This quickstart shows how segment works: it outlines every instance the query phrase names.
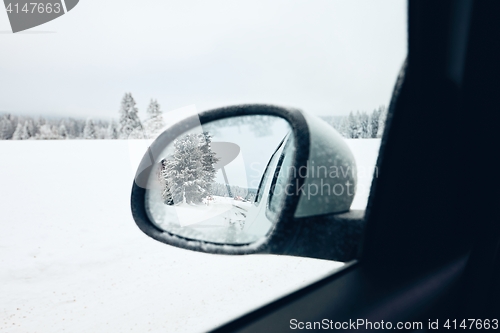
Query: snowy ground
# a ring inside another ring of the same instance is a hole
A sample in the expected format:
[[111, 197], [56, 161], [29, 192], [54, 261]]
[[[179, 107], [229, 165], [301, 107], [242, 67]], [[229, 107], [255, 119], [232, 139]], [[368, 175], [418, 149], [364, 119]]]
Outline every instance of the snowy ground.
[[351, 206], [351, 209], [365, 209], [368, 199], [370, 189], [373, 178], [378, 175], [378, 170], [374, 169], [378, 155], [380, 144], [380, 139], [351, 139], [349, 140], [345, 140], [354, 155], [358, 172], [358, 181], [356, 193], [354, 200]]
[[[134, 170], [145, 148], [143, 142], [125, 141], [0, 141], [0, 200], [1, 204], [0, 241], [0, 332], [200, 332], [211, 328], [323, 276], [340, 267], [340, 263], [318, 260], [266, 255], [242, 256], [222, 256], [192, 252], [168, 246], [148, 238], [135, 225], [130, 214], [129, 199]], [[378, 150], [379, 140], [351, 140], [349, 144], [358, 160], [358, 165], [374, 166]], [[367, 199], [360, 196], [355, 199], [354, 208], [363, 208]], [[361, 177], [361, 186], [369, 186], [372, 177]]]
[[[161, 203], [162, 210], [172, 211], [171, 218], [175, 219], [177, 224], [181, 226], [203, 225], [208, 220], [210, 225], [226, 225], [225, 213], [227, 213], [235, 211], [235, 206], [242, 207], [246, 207], [245, 212], [249, 209], [252, 203], [238, 201], [228, 197], [213, 196], [209, 204], [205, 204], [206, 200], [203, 204], [196, 205], [184, 203], [171, 206]], [[244, 219], [244, 215], [240, 218]]]

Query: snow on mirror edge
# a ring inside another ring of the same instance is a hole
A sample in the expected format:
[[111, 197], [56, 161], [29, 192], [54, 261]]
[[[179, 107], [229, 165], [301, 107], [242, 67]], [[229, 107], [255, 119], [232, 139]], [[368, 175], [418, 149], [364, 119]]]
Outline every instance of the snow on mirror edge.
[[[259, 115], [252, 115], [229, 118], [215, 121], [198, 126], [184, 133], [162, 150], [149, 177], [145, 200], [146, 211], [153, 223], [163, 230], [186, 238], [224, 244], [246, 244], [254, 242], [265, 236], [275, 222], [271, 216], [266, 216], [267, 195], [273, 178], [268, 176], [270, 170], [274, 170], [285, 145], [285, 141], [292, 141], [291, 128], [287, 121], [279, 117]], [[261, 201], [255, 199], [264, 196]]]

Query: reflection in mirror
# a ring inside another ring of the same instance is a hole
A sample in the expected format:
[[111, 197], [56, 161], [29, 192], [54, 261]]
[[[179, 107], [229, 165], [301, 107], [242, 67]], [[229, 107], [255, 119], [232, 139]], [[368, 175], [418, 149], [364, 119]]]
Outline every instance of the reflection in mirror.
[[146, 211], [152, 222], [161, 229], [175, 235], [185, 238], [223, 244], [246, 244], [254, 242], [265, 236], [273, 227], [278, 212], [284, 201], [284, 196], [272, 200], [272, 213], [269, 213], [269, 195], [274, 178], [278, 174], [279, 164], [283, 162], [290, 163], [295, 153], [291, 128], [287, 121], [279, 117], [263, 115], [253, 115], [228, 118], [204, 124], [181, 134], [161, 152], [155, 166], [149, 176], [145, 199]]

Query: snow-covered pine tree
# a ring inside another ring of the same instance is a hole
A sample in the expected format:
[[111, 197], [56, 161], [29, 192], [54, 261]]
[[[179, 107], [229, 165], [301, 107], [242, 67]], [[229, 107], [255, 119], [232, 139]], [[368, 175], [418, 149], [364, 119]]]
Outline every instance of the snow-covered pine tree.
[[[217, 196], [227, 197], [229, 196], [227, 188], [227, 185], [215, 182], [211, 184], [211, 194]], [[248, 189], [233, 185], [229, 185], [230, 189], [234, 197], [235, 196], [239, 196], [245, 199], [246, 198], [253, 198]]]
[[40, 115], [37, 121], [36, 119], [36, 125], [38, 125], [38, 127], [39, 127], [46, 124], [47, 123], [46, 119], [41, 116]]
[[20, 121], [19, 123], [18, 121], [16, 128], [12, 137], [12, 140], [22, 140], [21, 136], [23, 131], [23, 126]]
[[107, 136], [107, 124], [103, 123], [103, 121], [101, 120], [96, 121], [98, 122], [94, 122], [95, 129], [96, 135], [96, 139], [105, 139]]
[[380, 138], [382, 137], [385, 127], [385, 125], [387, 118], [387, 108], [384, 106], [380, 106], [379, 109], [380, 114], [379, 119], [379, 124], [377, 133], [377, 137]]
[[61, 121], [61, 122], [58, 129], [58, 134], [60, 139], [68, 139], [68, 132], [64, 123], [64, 121]]
[[359, 128], [358, 119], [355, 114], [351, 111], [349, 114], [348, 119], [348, 123], [347, 121], [348, 126], [347, 131], [347, 138], [358, 138], [359, 132]]
[[96, 139], [97, 137], [95, 126], [93, 120], [90, 118], [88, 118], [86, 122], [83, 134], [84, 139]]
[[199, 135], [200, 141], [200, 148], [202, 156], [201, 162], [202, 162], [203, 173], [203, 177], [204, 183], [201, 185], [206, 193], [211, 193], [211, 186], [215, 179], [216, 173], [215, 165], [219, 160], [216, 156], [215, 152], [212, 151], [211, 147], [212, 137], [209, 132], [204, 132]]
[[349, 120], [348, 116], [343, 116], [339, 122], [339, 126], [338, 130], [341, 135], [346, 138], [350, 138], [349, 134], [350, 132], [349, 124]]
[[31, 120], [30, 118], [25, 121], [20, 135], [20, 139], [23, 140], [27, 140], [31, 138], [35, 138], [36, 134], [35, 128], [32, 118]]
[[202, 161], [202, 153], [200, 147], [199, 136], [194, 134], [187, 137], [180, 146], [180, 152], [184, 157], [185, 161], [184, 168], [180, 170], [183, 177], [184, 196], [187, 203], [200, 203], [204, 197], [208, 195], [205, 191], [205, 186], [204, 173]]
[[211, 195], [219, 196], [223, 197], [227, 197], [228, 196], [228, 192], [226, 187], [227, 186], [222, 184], [214, 182], [214, 183], [211, 184]]
[[359, 112], [358, 110], [357, 114], [359, 126], [359, 133], [358, 138], [368, 138], [370, 137], [369, 132], [369, 117], [367, 113], [365, 112]]
[[68, 139], [72, 139], [78, 137], [78, 130], [76, 122], [73, 118], [70, 118], [62, 122], [64, 125], [66, 129], [67, 133], [67, 137]]
[[162, 175], [164, 178], [165, 188], [162, 192], [165, 203], [172, 202], [178, 204], [183, 202], [190, 203], [196, 203], [201, 202], [201, 187], [203, 171], [201, 160], [201, 151], [199, 148], [199, 137], [195, 134], [186, 134], [186, 135], [174, 141], [174, 154], [169, 158], [164, 160], [163, 165]]
[[0, 120], [0, 140], [7, 140], [11, 139], [15, 129], [11, 119], [10, 115], [4, 115]]
[[45, 123], [39, 127], [39, 130], [36, 136], [36, 139], [45, 140], [54, 140], [59, 138], [59, 136], [56, 128], [47, 123]]
[[[174, 153], [168, 158], [162, 161], [162, 165], [161, 176], [165, 187], [162, 192], [164, 202], [168, 204], [178, 204], [184, 202], [191, 204], [197, 204], [201, 203], [203, 199], [210, 195], [209, 190], [215, 176], [215, 170], [213, 164], [216, 159], [207, 142], [204, 134], [186, 134], [186, 135], [174, 141]], [[211, 163], [212, 169], [203, 163]]]
[[84, 129], [86, 125], [86, 120], [80, 119], [79, 118], [77, 122], [78, 130], [78, 137], [80, 138], [84, 138]]
[[74, 119], [74, 126], [75, 138], [83, 138], [83, 132], [85, 127], [86, 121], [87, 120], [79, 119]]
[[330, 125], [331, 126], [338, 131], [339, 129], [339, 122], [337, 118], [333, 117], [332, 117], [329, 123]]
[[372, 136], [372, 115], [370, 114], [368, 114], [368, 125], [367, 129], [366, 138], [371, 138]]
[[[167, 158], [160, 161], [160, 167], [158, 171], [158, 178], [160, 185], [162, 198], [164, 203], [168, 205], [173, 205], [175, 204], [173, 196], [173, 190], [175, 185], [170, 181], [174, 179], [172, 174], [168, 174], [167, 170], [169, 166]], [[182, 196], [178, 194], [178, 199], [177, 203], [182, 202]]]
[[130, 134], [128, 138], [131, 139], [145, 139], [147, 138], [145, 135], [143, 128], [141, 127], [142, 128], [137, 128], [133, 130]]
[[243, 188], [239, 186], [231, 186], [231, 190], [232, 194], [236, 197], [237, 196], [244, 198], [246, 198], [248, 193], [248, 189]]
[[369, 136], [371, 138], [376, 138], [377, 136], [379, 126], [380, 110], [379, 108], [373, 110], [371, 115], [370, 116]]
[[147, 119], [144, 124], [146, 136], [149, 138], [155, 138], [165, 126], [165, 123], [159, 103], [155, 100], [151, 99], [150, 103], [147, 110]]
[[122, 99], [120, 108], [119, 113], [119, 130], [120, 138], [124, 139], [133, 138], [140, 138], [143, 130], [143, 127], [140, 120], [138, 116], [138, 110], [136, 106], [136, 102], [130, 93], [126, 93]]
[[117, 127], [114, 120], [111, 120], [107, 128], [106, 134], [106, 138], [109, 139], [118, 139], [119, 135], [118, 134]]

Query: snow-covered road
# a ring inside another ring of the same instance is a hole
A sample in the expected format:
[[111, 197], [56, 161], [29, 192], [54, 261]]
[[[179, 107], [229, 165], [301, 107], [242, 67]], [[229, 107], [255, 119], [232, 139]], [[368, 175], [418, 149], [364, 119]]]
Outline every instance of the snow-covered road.
[[[211, 328], [323, 276], [340, 267], [340, 263], [309, 259], [267, 255], [241, 256], [212, 255], [183, 250], [154, 241], [138, 230], [130, 214], [129, 195], [135, 168], [147, 144], [143, 142], [117, 140], [113, 141], [0, 141], [0, 215], [0, 332], [200, 332]], [[377, 155], [379, 140], [351, 140], [349, 144], [360, 164], [373, 167]], [[355, 199], [355, 208], [363, 208], [367, 197]], [[371, 176], [359, 179], [361, 187], [369, 185]]]

